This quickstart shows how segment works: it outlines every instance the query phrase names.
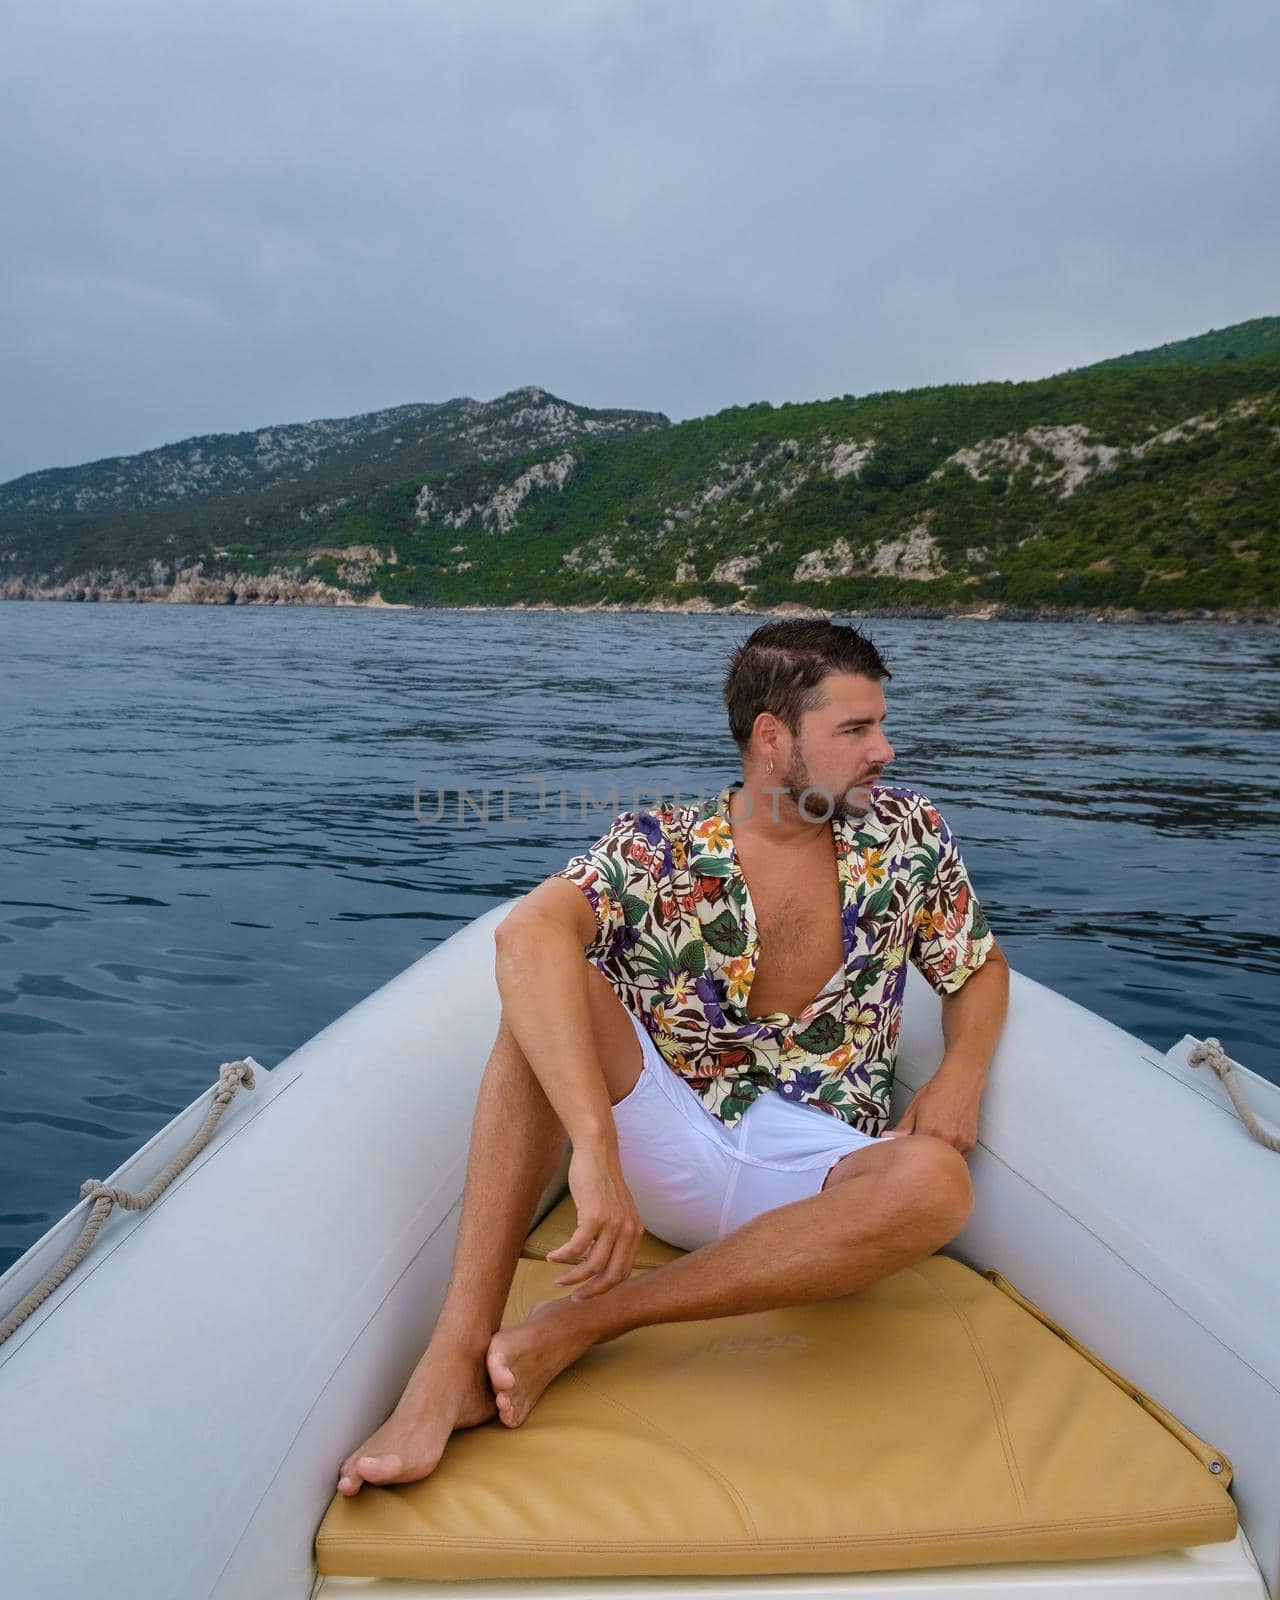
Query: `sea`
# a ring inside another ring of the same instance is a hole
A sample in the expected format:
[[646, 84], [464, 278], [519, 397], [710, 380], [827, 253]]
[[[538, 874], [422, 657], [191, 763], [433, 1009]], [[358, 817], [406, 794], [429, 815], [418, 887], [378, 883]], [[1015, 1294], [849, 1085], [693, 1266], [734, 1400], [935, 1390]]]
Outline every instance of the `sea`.
[[[78, 1201], [81, 1181], [107, 1175], [216, 1079], [220, 1063], [249, 1055], [269, 1067], [481, 912], [521, 894], [599, 837], [617, 809], [709, 795], [740, 774], [720, 694], [729, 651], [766, 618], [754, 615], [37, 603], [3, 603], [0, 621], [0, 1271]], [[1274, 627], [1220, 624], [895, 618], [854, 618], [888, 662], [886, 730], [897, 754], [882, 781], [920, 789], [944, 814], [999, 943], [1015, 970], [1096, 1012], [1163, 1053], [1186, 1034], [1217, 1037], [1230, 1056], [1280, 1083], [1280, 635]]]

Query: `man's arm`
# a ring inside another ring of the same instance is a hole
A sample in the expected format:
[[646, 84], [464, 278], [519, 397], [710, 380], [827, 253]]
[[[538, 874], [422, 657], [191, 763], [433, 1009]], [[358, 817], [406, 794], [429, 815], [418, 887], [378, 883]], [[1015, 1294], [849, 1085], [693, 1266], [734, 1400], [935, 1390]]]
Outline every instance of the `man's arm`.
[[934, 1075], [913, 1096], [896, 1127], [898, 1133], [926, 1134], [942, 1139], [966, 1154], [977, 1142], [978, 1107], [992, 1056], [1007, 1014], [1010, 972], [1003, 954], [994, 942], [982, 967], [970, 975], [958, 991], [942, 998], [943, 1057]]
[[944, 1054], [938, 1070], [946, 1067], [975, 1081], [979, 1092], [985, 1084], [989, 1064], [1006, 1017], [1009, 988], [1008, 964], [994, 942], [981, 968], [970, 976], [958, 991], [942, 998], [942, 1027], [944, 1039]]
[[590, 1023], [585, 952], [594, 937], [597, 925], [590, 906], [580, 890], [563, 879], [551, 877], [526, 894], [495, 929], [496, 978], [507, 1021], [574, 1146], [601, 1143], [613, 1137], [614, 1124], [605, 1081], [597, 1057]]
[[531, 890], [495, 929], [496, 974], [505, 1020], [573, 1144], [568, 1181], [578, 1214], [578, 1227], [571, 1239], [547, 1256], [550, 1261], [582, 1262], [586, 1269], [573, 1293], [579, 1299], [605, 1292], [629, 1276], [643, 1227], [633, 1199], [623, 1179], [611, 1103], [590, 1020], [586, 951], [597, 935], [596, 917], [579, 887], [554, 876]]

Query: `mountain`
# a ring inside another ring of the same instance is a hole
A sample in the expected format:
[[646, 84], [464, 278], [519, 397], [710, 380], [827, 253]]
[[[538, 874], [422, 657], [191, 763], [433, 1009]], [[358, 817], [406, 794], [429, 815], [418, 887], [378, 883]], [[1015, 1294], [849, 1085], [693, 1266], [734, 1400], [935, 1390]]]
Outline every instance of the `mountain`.
[[[601, 424], [505, 453], [465, 454], [479, 442], [450, 434], [453, 459], [428, 465], [406, 452], [407, 424], [383, 422], [305, 473], [286, 464], [267, 488], [218, 489], [198, 504], [133, 505], [0, 524], [0, 567], [7, 596], [428, 605], [631, 605], [647, 607], [998, 612], [1233, 613], [1280, 621], [1280, 474], [1280, 354], [1264, 347], [1215, 359], [1198, 340], [1034, 382], [951, 385], [773, 407], [764, 401], [672, 425], [654, 413], [593, 413], [566, 406], [562, 425]], [[443, 408], [415, 408], [425, 430]]]
[[639, 429], [670, 426], [663, 414], [628, 410], [590, 410], [530, 385], [486, 403], [465, 397], [441, 403], [412, 404], [351, 417], [267, 427], [242, 433], [199, 436], [141, 454], [28, 474], [0, 486], [0, 573], [38, 569], [54, 580], [67, 579], [87, 563], [134, 572], [140, 562], [171, 566], [178, 550], [241, 535], [244, 529], [324, 517], [361, 494], [411, 474], [426, 475], [452, 465], [505, 458], [579, 439], [618, 437]]

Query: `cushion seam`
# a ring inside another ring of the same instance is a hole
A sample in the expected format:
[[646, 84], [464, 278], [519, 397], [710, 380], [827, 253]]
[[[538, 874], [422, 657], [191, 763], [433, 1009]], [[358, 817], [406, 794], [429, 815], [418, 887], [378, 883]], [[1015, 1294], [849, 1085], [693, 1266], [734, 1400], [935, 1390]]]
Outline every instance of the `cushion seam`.
[[[877, 1545], [888, 1541], [916, 1545], [952, 1540], [969, 1541], [992, 1534], [1051, 1533], [1113, 1529], [1169, 1522], [1195, 1515], [1204, 1516], [1213, 1509], [1202, 1503], [1155, 1513], [1128, 1513], [1068, 1521], [1006, 1522], [918, 1533], [891, 1530], [864, 1537], [852, 1534], [818, 1538], [762, 1538], [753, 1533], [753, 1542], [759, 1548], [792, 1550], [857, 1548]], [[553, 1540], [446, 1535], [380, 1533], [366, 1536], [318, 1535], [316, 1541], [333, 1546], [366, 1547], [391, 1544], [455, 1544], [460, 1548], [473, 1547], [548, 1550], [582, 1550], [590, 1552], [672, 1550], [714, 1553], [741, 1549], [741, 1540], [694, 1541], [690, 1540], [617, 1541]]]
[[967, 1315], [958, 1301], [917, 1264], [909, 1269], [933, 1289], [951, 1309], [965, 1333], [986, 1386], [1008, 1472], [1024, 1522], [1028, 1516], [1030, 1503], [1018, 1466], [1010, 1429], [995, 1375], [979, 1339]]
[[630, 1416], [699, 1466], [724, 1489], [737, 1508], [751, 1539], [759, 1541], [759, 1533], [744, 1498], [734, 1483], [690, 1446], [669, 1434], [657, 1424], [597, 1387], [570, 1368], [560, 1375], [569, 1378], [608, 1405]]

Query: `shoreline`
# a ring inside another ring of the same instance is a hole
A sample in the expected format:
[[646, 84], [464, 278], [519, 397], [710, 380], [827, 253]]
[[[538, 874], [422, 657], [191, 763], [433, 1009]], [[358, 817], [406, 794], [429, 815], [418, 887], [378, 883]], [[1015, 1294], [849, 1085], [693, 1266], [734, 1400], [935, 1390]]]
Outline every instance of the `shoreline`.
[[1113, 623], [1150, 623], [1221, 622], [1236, 625], [1280, 625], [1280, 607], [1214, 611], [1204, 608], [1155, 612], [1141, 611], [1135, 608], [1051, 607], [1022, 608], [1001, 602], [972, 607], [958, 603], [936, 606], [886, 606], [862, 608], [822, 608], [786, 601], [772, 607], [755, 607], [736, 602], [722, 606], [696, 603], [598, 603], [562, 606], [549, 602], [515, 603], [510, 605], [447, 606], [411, 608], [453, 610], [603, 612], [647, 612], [663, 614], [825, 617], [834, 616], [936, 620], [1053, 622], [1089, 620]]
[[1041, 622], [1083, 621], [1147, 624], [1212, 622], [1240, 626], [1280, 626], [1280, 607], [1144, 611], [1131, 607], [1020, 607], [1001, 602], [967, 605], [957, 602], [936, 606], [885, 606], [864, 608], [820, 608], [789, 600], [768, 608], [735, 601], [721, 606], [701, 598], [684, 601], [558, 603], [545, 600], [534, 601], [419, 604], [386, 601], [379, 593], [362, 599], [330, 586], [313, 582], [297, 586], [294, 593], [280, 593], [280, 585], [262, 585], [276, 592], [243, 598], [231, 587], [199, 599], [188, 590], [175, 596], [168, 592], [121, 593], [70, 585], [33, 592], [23, 582], [15, 594], [13, 581], [0, 589], [0, 600], [33, 603], [248, 606], [291, 606], [357, 609], [458, 612], [560, 612], [572, 614], [744, 615], [766, 617], [824, 617], [835, 615], [860, 618], [937, 620]]

